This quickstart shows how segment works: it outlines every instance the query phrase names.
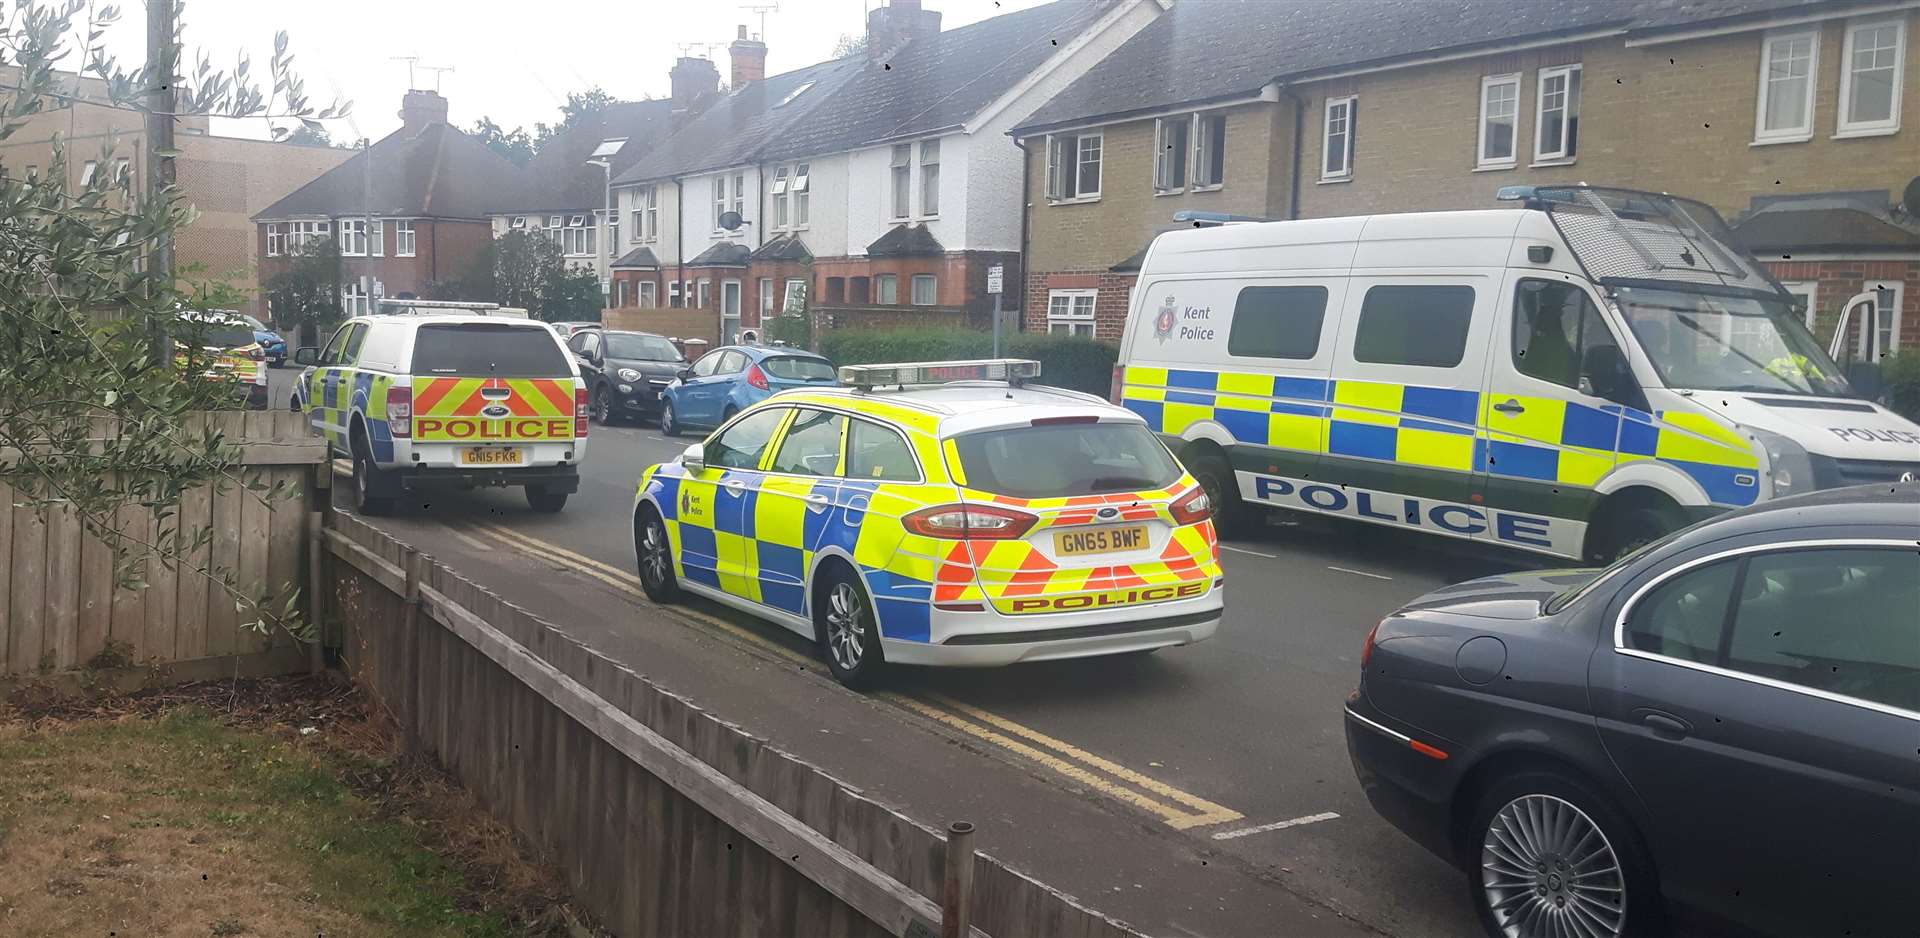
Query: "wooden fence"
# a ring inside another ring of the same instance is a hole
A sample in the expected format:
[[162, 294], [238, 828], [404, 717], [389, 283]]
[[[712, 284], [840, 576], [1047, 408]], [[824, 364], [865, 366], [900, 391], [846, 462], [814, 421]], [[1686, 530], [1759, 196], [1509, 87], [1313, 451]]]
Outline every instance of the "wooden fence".
[[[660, 935], [801, 936], [939, 935], [943, 884], [950, 886], [943, 836], [663, 689], [351, 516], [333, 515], [327, 533], [329, 611], [341, 621], [348, 669], [395, 717], [412, 748], [439, 761], [505, 821], [551, 854], [567, 872], [579, 901], [623, 938]], [[957, 934], [1075, 938], [1139, 938], [1137, 933], [983, 854], [973, 854], [970, 901], [946, 923]]]
[[[296, 497], [269, 504], [237, 484], [188, 490], [166, 525], [188, 531], [211, 527], [212, 539], [170, 571], [158, 558], [146, 560], [145, 589], [117, 588], [109, 546], [91, 535], [71, 508], [60, 505], [45, 511], [17, 504], [14, 491], [0, 475], [0, 677], [63, 671], [87, 665], [112, 646], [136, 664], [186, 665], [187, 672], [258, 674], [304, 666], [305, 657], [286, 636], [266, 636], [242, 627], [242, 614], [220, 584], [190, 570], [195, 567], [233, 570], [240, 587], [249, 593], [264, 585], [279, 591], [308, 581], [311, 492], [327, 482], [325, 444], [311, 435], [303, 415], [262, 412], [192, 414], [181, 429], [190, 436], [210, 425], [242, 448], [238, 480], [294, 484]], [[117, 510], [114, 527], [130, 539], [149, 542], [162, 528], [151, 511], [135, 504]]]

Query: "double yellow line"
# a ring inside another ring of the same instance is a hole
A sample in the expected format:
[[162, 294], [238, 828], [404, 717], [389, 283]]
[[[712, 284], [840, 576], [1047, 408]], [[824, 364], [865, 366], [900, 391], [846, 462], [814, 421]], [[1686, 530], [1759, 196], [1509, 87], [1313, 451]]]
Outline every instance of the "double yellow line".
[[[986, 742], [1115, 800], [1158, 817], [1171, 828], [1183, 830], [1242, 820], [1243, 815], [1006, 718], [939, 694], [917, 696], [885, 691], [875, 696], [947, 728]], [[458, 539], [481, 550], [492, 550], [489, 540], [602, 583], [637, 602], [650, 605], [635, 574], [503, 526], [481, 521], [448, 522], [449, 531]], [[714, 628], [744, 643], [818, 674], [827, 669], [816, 659], [734, 623], [687, 606], [658, 607], [669, 614]]]

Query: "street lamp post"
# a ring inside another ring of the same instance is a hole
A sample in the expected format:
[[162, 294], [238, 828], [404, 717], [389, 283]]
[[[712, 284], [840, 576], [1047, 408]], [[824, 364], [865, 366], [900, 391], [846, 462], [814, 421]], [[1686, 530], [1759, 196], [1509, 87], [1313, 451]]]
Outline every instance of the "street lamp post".
[[596, 274], [600, 281], [603, 295], [603, 309], [611, 305], [612, 294], [610, 265], [611, 237], [611, 222], [613, 211], [613, 202], [611, 192], [611, 158], [588, 159], [587, 164], [597, 166], [602, 169], [605, 183], [604, 194], [604, 208], [599, 228]]

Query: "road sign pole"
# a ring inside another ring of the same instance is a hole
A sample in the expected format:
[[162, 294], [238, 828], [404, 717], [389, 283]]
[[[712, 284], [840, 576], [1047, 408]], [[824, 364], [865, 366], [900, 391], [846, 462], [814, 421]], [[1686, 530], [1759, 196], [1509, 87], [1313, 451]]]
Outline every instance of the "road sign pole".
[[1003, 265], [994, 265], [988, 268], [987, 277], [987, 292], [994, 297], [992, 330], [993, 340], [993, 357], [997, 358], [1001, 356], [1001, 337], [1003, 313], [1002, 308], [1003, 281], [1004, 271]]

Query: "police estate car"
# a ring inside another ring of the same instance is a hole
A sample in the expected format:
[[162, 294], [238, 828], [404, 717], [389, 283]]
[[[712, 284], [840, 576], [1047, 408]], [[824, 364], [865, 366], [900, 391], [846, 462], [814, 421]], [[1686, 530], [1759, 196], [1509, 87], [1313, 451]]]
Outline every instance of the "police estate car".
[[529, 504], [535, 511], [558, 512], [578, 486], [578, 466], [585, 457], [588, 431], [586, 392], [573, 361], [549, 326], [486, 304], [432, 304], [420, 300], [409, 306], [387, 306], [381, 314], [357, 317], [340, 326], [323, 349], [299, 348], [294, 359], [306, 368], [294, 390], [292, 409], [309, 413], [314, 431], [327, 439], [333, 452], [352, 459], [354, 509], [369, 516], [387, 513], [400, 493], [427, 487], [524, 486]]
[[648, 468], [640, 478], [633, 519], [639, 577], [650, 598], [670, 602], [682, 588], [779, 623], [821, 643], [833, 675], [850, 686], [866, 685], [886, 663], [976, 666], [1154, 650], [1203, 640], [1215, 633], [1222, 611], [1222, 576], [1206, 493], [1138, 416], [1086, 394], [1025, 384], [1040, 373], [1037, 361], [991, 360], [846, 367], [839, 370], [844, 387], [785, 391], [739, 414], [677, 460]]

